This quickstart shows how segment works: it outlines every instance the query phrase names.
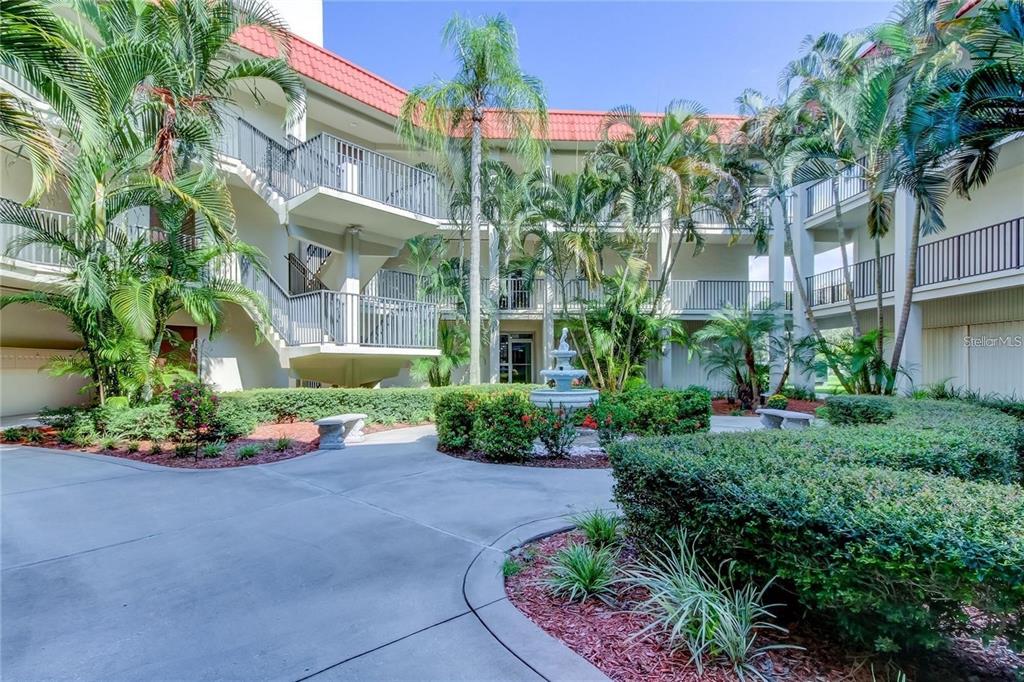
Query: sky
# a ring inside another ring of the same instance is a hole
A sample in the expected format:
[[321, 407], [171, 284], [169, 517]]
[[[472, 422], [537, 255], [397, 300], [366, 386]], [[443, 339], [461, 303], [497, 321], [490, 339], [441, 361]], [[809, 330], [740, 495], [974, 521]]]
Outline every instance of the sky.
[[327, 48], [405, 89], [454, 74], [453, 57], [441, 45], [441, 27], [455, 12], [474, 17], [503, 12], [517, 28], [523, 69], [543, 81], [549, 108], [604, 110], [627, 103], [643, 111], [659, 111], [676, 98], [699, 101], [711, 113], [736, 114], [735, 98], [748, 86], [775, 95], [779, 72], [798, 52], [803, 36], [828, 31], [845, 31], [879, 22], [890, 14], [894, 1], [823, 0], [790, 2], [725, 0], [696, 2], [360, 2], [344, 0], [324, 0], [324, 40]]

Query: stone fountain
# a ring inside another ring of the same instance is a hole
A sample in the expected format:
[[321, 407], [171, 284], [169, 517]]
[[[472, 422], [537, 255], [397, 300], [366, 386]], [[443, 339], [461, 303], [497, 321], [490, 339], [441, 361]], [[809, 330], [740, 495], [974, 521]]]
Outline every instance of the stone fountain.
[[562, 408], [569, 412], [591, 405], [598, 398], [598, 391], [591, 388], [572, 387], [572, 382], [588, 375], [586, 370], [572, 368], [571, 361], [578, 353], [568, 347], [568, 328], [563, 328], [558, 348], [551, 351], [555, 361], [555, 368], [543, 370], [540, 373], [545, 380], [554, 382], [555, 387], [532, 390], [529, 397], [533, 404], [543, 407]]

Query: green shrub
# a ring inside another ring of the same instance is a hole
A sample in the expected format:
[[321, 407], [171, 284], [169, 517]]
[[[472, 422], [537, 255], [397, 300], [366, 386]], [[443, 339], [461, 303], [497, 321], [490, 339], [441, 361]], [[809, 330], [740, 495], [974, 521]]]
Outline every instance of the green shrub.
[[524, 567], [515, 557], [506, 557], [503, 562], [502, 567], [502, 576], [507, 579], [516, 575], [522, 571]]
[[560, 408], [543, 407], [535, 410], [534, 423], [537, 437], [541, 442], [550, 456], [557, 457], [567, 457], [573, 444], [576, 440], [578, 435], [576, 426], [571, 417], [567, 415], [564, 409]]
[[285, 437], [280, 437], [275, 440], [273, 446], [273, 450], [280, 453], [285, 451], [291, 446], [293, 441], [289, 438]]
[[841, 425], [874, 424], [886, 423], [895, 416], [895, 410], [893, 404], [893, 399], [876, 396], [859, 396], [847, 395], [845, 396], [832, 396], [826, 399], [825, 403], [829, 421], [834, 424]]
[[176, 431], [175, 421], [168, 403], [155, 403], [150, 405], [112, 409], [107, 406], [97, 409], [94, 413], [94, 419], [97, 424], [102, 425], [101, 434], [122, 439], [163, 441], [169, 439]]
[[734, 585], [734, 561], [716, 565], [700, 560], [685, 532], [676, 532], [676, 542], [664, 541], [661, 551], [653, 553], [636, 568], [628, 571], [623, 581], [628, 587], [640, 588], [648, 597], [634, 609], [650, 617], [650, 622], [637, 636], [652, 632], [664, 637], [672, 651], [687, 650], [699, 676], [703, 674], [704, 666], [708, 660], [724, 659], [741, 681], [749, 674], [756, 679], [762, 678], [754, 661], [780, 645], [754, 646], [759, 630], [786, 631], [771, 622], [773, 616], [764, 604], [764, 594], [770, 582], [761, 590], [750, 584], [739, 586]]
[[789, 399], [798, 400], [812, 401], [816, 399], [814, 388], [803, 388], [790, 385], [785, 385], [780, 393]]
[[614, 554], [607, 548], [598, 549], [584, 544], [570, 544], [557, 552], [552, 558], [550, 564], [550, 574], [547, 579], [548, 586], [555, 595], [566, 597], [570, 601], [583, 601], [590, 597], [607, 598], [612, 594], [615, 581]]
[[473, 434], [474, 412], [476, 405], [480, 399], [481, 394], [468, 390], [446, 392], [438, 395], [434, 407], [437, 430], [438, 446], [442, 451], [461, 452], [470, 449], [473, 445]]
[[262, 419], [260, 411], [252, 409], [250, 404], [244, 400], [227, 399], [222, 397], [218, 408], [214, 430], [218, 437], [227, 440], [232, 440], [250, 435], [262, 421], [269, 421], [269, 419]]
[[39, 413], [37, 419], [42, 423], [59, 431], [63, 431], [71, 428], [78, 418], [84, 412], [83, 408], [73, 407], [63, 407], [59, 408], [43, 408]]
[[117, 448], [118, 440], [110, 436], [101, 438], [98, 444], [101, 450], [114, 450]]
[[129, 440], [126, 444], [125, 448], [128, 453], [134, 453], [138, 451], [140, 446], [139, 442], [134, 440]]
[[785, 395], [779, 394], [775, 394], [766, 399], [765, 406], [766, 408], [771, 409], [785, 410], [788, 406], [789, 399]]
[[262, 453], [262, 447], [255, 444], [248, 444], [239, 448], [236, 454], [236, 459], [244, 461], [257, 456]]
[[534, 408], [524, 394], [517, 392], [504, 392], [487, 396], [475, 405], [473, 431], [474, 447], [490, 459], [497, 462], [512, 462], [525, 461], [532, 453], [536, 430], [534, 423]]
[[29, 429], [20, 426], [18, 427], [11, 427], [3, 430], [2, 435], [2, 440], [6, 442], [19, 442], [26, 439]]
[[1024, 614], [1024, 491], [1019, 486], [976, 482], [895, 467], [908, 463], [889, 461], [887, 467], [863, 465], [863, 458], [882, 458], [868, 447], [861, 453], [823, 453], [810, 450], [808, 444], [833, 448], [839, 441], [873, 429], [884, 433], [894, 427], [835, 428], [828, 438], [812, 432], [727, 434], [618, 443], [610, 453], [615, 479], [615, 497], [625, 514], [630, 531], [642, 542], [652, 543], [681, 526], [700, 541], [699, 549], [712, 561], [736, 560], [738, 569], [754, 581], [778, 578], [798, 599], [856, 643], [883, 651], [938, 647], [945, 635], [971, 627], [961, 605], [972, 606], [989, 615], [987, 626], [996, 633]]
[[639, 435], [672, 435], [694, 433], [707, 430], [710, 426], [711, 408], [710, 392], [701, 387], [691, 387], [684, 390], [661, 389], [634, 391], [623, 394], [626, 404], [634, 415], [632, 430]]
[[631, 409], [620, 399], [615, 396], [607, 395], [601, 395], [588, 412], [598, 432], [599, 444], [606, 449], [613, 443], [627, 434], [632, 426], [635, 416]]
[[619, 540], [621, 524], [621, 518], [617, 515], [599, 510], [592, 510], [572, 517], [571, 521], [579, 530], [583, 532], [589, 544], [597, 548], [614, 546]]
[[220, 457], [226, 448], [226, 444], [222, 441], [215, 441], [204, 445], [200, 448], [201, 457], [210, 459]]

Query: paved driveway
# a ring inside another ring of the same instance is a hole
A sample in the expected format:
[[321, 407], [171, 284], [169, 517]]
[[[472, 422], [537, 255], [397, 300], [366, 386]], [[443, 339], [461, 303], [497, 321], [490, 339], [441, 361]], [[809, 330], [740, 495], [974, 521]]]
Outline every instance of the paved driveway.
[[464, 572], [479, 552], [515, 525], [610, 503], [611, 478], [607, 471], [505, 467], [461, 461], [435, 453], [431, 428], [372, 435], [366, 443], [338, 452], [323, 452], [276, 464], [212, 471], [169, 470], [113, 459], [23, 447], [0, 448], [2, 491], [2, 674], [8, 680], [63, 679], [245, 679], [537, 679], [536, 674], [493, 638], [465, 603], [462, 584]]

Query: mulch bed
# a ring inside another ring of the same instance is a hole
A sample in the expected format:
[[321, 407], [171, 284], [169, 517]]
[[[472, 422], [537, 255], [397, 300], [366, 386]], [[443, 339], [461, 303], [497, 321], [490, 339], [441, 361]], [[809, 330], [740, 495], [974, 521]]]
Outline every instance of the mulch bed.
[[[610, 464], [607, 455], [602, 454], [598, 455], [583, 455], [564, 458], [544, 456], [533, 456], [522, 462], [503, 462], [499, 464], [510, 466], [574, 469], [590, 469], [609, 468]], [[497, 463], [489, 459], [484, 455], [478, 452], [462, 452], [438, 450], [442, 453], [455, 458], [472, 461], [493, 464]]]
[[[573, 531], [548, 537], [515, 552], [524, 569], [506, 580], [506, 591], [511, 602], [548, 634], [560, 640], [617, 682], [683, 682], [736, 680], [735, 674], [722, 665], [707, 665], [700, 676], [685, 652], [671, 653], [656, 636], [633, 637], [650, 622], [644, 615], [629, 612], [630, 606], [644, 596], [635, 592], [617, 594], [618, 605], [612, 607], [594, 599], [575, 604], [551, 595], [544, 584], [549, 557], [571, 541], [583, 542], [582, 535]], [[774, 633], [761, 635], [758, 644], [784, 644], [804, 648], [775, 650], [758, 659], [758, 666], [765, 678], [803, 682], [837, 681], [868, 682], [898, 678], [884, 663], [872, 664], [866, 653], [849, 651], [824, 639], [812, 625], [780, 622], [790, 630], [788, 636]], [[950, 653], [928, 655], [926, 660], [901, 664], [901, 668], [913, 681], [994, 680], [1011, 682], [1024, 672], [1024, 661], [1004, 647], [994, 644], [985, 649], [976, 639], [957, 639]], [[621, 554], [625, 561], [632, 553], [628, 547]]]
[[[227, 468], [269, 463], [293, 458], [315, 450], [319, 447], [318, 429], [313, 422], [290, 422], [261, 424], [249, 436], [230, 441], [219, 456], [210, 458], [176, 455], [174, 442], [161, 443], [158, 451], [153, 453], [153, 443], [149, 441], [139, 441], [137, 450], [129, 452], [124, 441], [118, 442], [119, 448], [105, 449], [97, 445], [86, 447], [61, 442], [55, 429], [48, 427], [40, 427], [31, 430], [42, 433], [42, 440], [37, 442], [21, 441], [3, 441], [7, 443], [19, 443], [25, 445], [100, 454], [176, 468], [199, 469]], [[254, 445], [260, 448], [259, 454], [244, 460], [237, 459], [238, 450], [248, 445]], [[369, 425], [363, 432], [372, 433], [411, 426], [407, 424]], [[276, 450], [277, 440], [285, 437], [291, 441], [288, 447], [281, 450]]]
[[[813, 401], [790, 399], [786, 408], [789, 411], [801, 412], [813, 415], [818, 407], [823, 405], [823, 401]], [[737, 402], [730, 404], [727, 399], [716, 399], [712, 401], [712, 411], [714, 415], [723, 416], [731, 416], [734, 411], [739, 409], [739, 403]], [[743, 411], [739, 416], [758, 416], [755, 411]]]

